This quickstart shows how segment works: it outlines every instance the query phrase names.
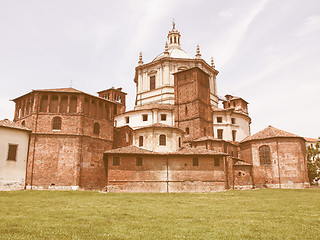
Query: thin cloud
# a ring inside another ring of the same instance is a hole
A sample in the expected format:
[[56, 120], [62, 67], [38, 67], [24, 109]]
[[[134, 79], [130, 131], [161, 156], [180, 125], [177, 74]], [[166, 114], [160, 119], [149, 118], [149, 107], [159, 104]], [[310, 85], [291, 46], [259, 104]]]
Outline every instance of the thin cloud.
[[320, 15], [312, 15], [314, 16], [309, 16], [302, 25], [298, 33], [298, 35], [302, 36], [310, 34], [317, 32], [320, 32]]
[[[231, 59], [241, 45], [242, 40], [250, 25], [255, 18], [264, 8], [268, 1], [269, 0], [261, 0], [257, 5], [253, 6], [251, 11], [247, 13], [238, 21], [235, 20], [236, 23], [231, 27], [223, 37], [222, 35], [221, 42], [217, 43], [222, 47], [218, 53], [217, 51], [216, 58], [220, 60], [219, 61], [219, 66], [222, 70], [223, 67], [229, 59]], [[225, 13], [221, 13], [225, 15], [228, 13], [226, 12]]]

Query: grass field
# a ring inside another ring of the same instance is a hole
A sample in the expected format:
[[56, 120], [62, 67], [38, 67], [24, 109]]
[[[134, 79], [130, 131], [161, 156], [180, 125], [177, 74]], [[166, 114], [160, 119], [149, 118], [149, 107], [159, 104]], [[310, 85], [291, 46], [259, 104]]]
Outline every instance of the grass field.
[[63, 191], [26, 191], [0, 192], [0, 239], [320, 239], [320, 189], [290, 190], [267, 190], [233, 191], [203, 194], [144, 194], [84, 192], [80, 191], [73, 192]]

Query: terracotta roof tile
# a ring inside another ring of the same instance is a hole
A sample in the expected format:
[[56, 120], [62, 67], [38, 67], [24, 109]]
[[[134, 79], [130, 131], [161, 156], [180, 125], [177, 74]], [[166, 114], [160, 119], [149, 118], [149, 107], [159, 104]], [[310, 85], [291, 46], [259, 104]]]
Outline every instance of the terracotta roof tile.
[[197, 138], [189, 141], [192, 142], [198, 142], [210, 140], [213, 141], [224, 141], [224, 140], [216, 138], [215, 138], [212, 136], [205, 136], [203, 137]]
[[304, 137], [305, 141], [310, 142], [315, 142], [320, 141], [320, 139], [309, 138], [305, 138]]
[[249, 136], [242, 140], [241, 142], [245, 142], [247, 141], [265, 139], [279, 137], [289, 137], [302, 138], [302, 137], [276, 128], [272, 126], [268, 126], [268, 127], [251, 136]]
[[31, 90], [33, 91], [26, 94], [25, 94], [14, 99], [11, 100], [14, 101], [29, 94], [33, 92], [47, 92], [66, 93], [78, 93], [85, 94], [89, 96], [93, 97], [106, 101], [114, 103], [117, 103], [112, 101], [111, 101], [107, 99], [102, 98], [98, 96], [83, 92], [83, 91], [78, 90], [71, 87], [69, 88], [64, 88], [46, 89], [41, 89]]
[[149, 128], [169, 128], [176, 129], [182, 132], [185, 132], [179, 128], [172, 126], [160, 123], [156, 123], [154, 124], [145, 126], [137, 128], [134, 130]]
[[147, 150], [137, 147], [131, 145], [129, 146], [123, 147], [111, 150], [105, 151], [105, 153], [114, 154], [158, 154], [155, 152]]
[[218, 151], [211, 150], [203, 148], [193, 148], [188, 147], [178, 150], [180, 151], [170, 153], [170, 155], [221, 155], [225, 156], [228, 155], [228, 154]]
[[240, 166], [252, 166], [252, 164], [244, 162], [245, 161], [238, 161], [233, 165]]
[[149, 104], [140, 106], [136, 106], [134, 110], [140, 110], [157, 109], [168, 110], [172, 110], [174, 109], [174, 105], [170, 104], [166, 104], [152, 103], [154, 104]]
[[81, 91], [73, 88], [71, 87], [69, 88], [63, 88], [47, 89], [40, 89], [34, 90], [32, 91], [39, 92], [59, 92], [74, 93], [85, 93]]
[[111, 150], [105, 151], [105, 153], [110, 154], [137, 154], [156, 155], [217, 155], [222, 156], [220, 155], [226, 156], [227, 154], [222, 152], [216, 151], [200, 148], [193, 148], [187, 147], [189, 148], [183, 148], [178, 151], [174, 152], [155, 152], [133, 146], [126, 146], [128, 147], [124, 147]]
[[11, 121], [7, 119], [3, 119], [5, 120], [0, 120], [0, 127], [4, 127], [18, 129], [27, 131], [31, 131], [32, 130], [28, 128], [17, 123]]

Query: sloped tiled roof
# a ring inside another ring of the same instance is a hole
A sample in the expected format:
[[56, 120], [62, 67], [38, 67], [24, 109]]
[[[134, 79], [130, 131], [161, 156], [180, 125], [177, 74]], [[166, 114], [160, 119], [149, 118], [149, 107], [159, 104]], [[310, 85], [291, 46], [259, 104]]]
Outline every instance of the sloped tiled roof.
[[11, 121], [7, 119], [3, 119], [5, 120], [0, 120], [0, 127], [4, 127], [18, 129], [27, 131], [31, 131], [32, 130], [28, 128], [17, 123]]
[[189, 147], [180, 149], [179, 151], [173, 152], [157, 152], [151, 151], [137, 147], [133, 146], [126, 146], [128, 147], [124, 147], [111, 150], [105, 151], [105, 153], [112, 154], [138, 154], [157, 155], [221, 155], [226, 156], [227, 154], [222, 152], [210, 150], [202, 148], [191, 148]]
[[172, 110], [174, 109], [174, 105], [170, 104], [166, 104], [152, 103], [154, 104], [149, 104], [140, 106], [136, 106], [134, 110], [140, 110], [157, 109], [168, 110]]
[[137, 128], [138, 129], [134, 129], [136, 130], [148, 128], [169, 128], [178, 130], [182, 132], [185, 132], [179, 128], [172, 126], [160, 123], [156, 123], [154, 124], [145, 126]]
[[242, 98], [237, 96], [233, 96], [233, 95], [228, 94], [226, 95], [225, 96], [226, 99], [222, 101], [228, 101], [227, 98], [227, 96], [231, 96], [231, 98], [229, 98], [229, 101], [234, 100], [240, 100], [238, 99], [245, 101], [243, 102], [249, 103]]
[[266, 128], [251, 136], [246, 137], [245, 139], [240, 142], [245, 142], [247, 141], [264, 139], [280, 137], [287, 137], [302, 138], [302, 137], [276, 128], [270, 125]]
[[315, 142], [320, 141], [319, 139], [309, 138], [305, 138], [304, 137], [305, 141], [310, 142]]
[[105, 151], [105, 153], [114, 154], [158, 154], [155, 152], [147, 150], [137, 147], [131, 145], [129, 146], [123, 147], [111, 150]]
[[41, 89], [31, 90], [33, 91], [26, 94], [25, 94], [14, 99], [11, 100], [14, 101], [29, 94], [33, 92], [47, 92], [66, 93], [78, 93], [85, 94], [89, 96], [93, 97], [106, 101], [114, 103], [118, 103], [116, 102], [114, 102], [107, 99], [102, 98], [98, 96], [94, 95], [78, 90], [71, 87], [69, 88], [63, 88], [45, 89]]
[[245, 161], [238, 161], [233, 165], [238, 166], [252, 166], [252, 164], [244, 162]]
[[203, 148], [195, 148], [185, 147], [187, 148], [183, 148], [176, 152], [168, 153], [171, 155], [224, 155], [224, 156], [228, 155], [228, 154], [218, 151], [211, 150]]
[[192, 142], [198, 142], [210, 140], [215, 141], [224, 141], [224, 140], [216, 138], [215, 138], [212, 136], [205, 136], [203, 137], [197, 138], [189, 141]]
[[58, 92], [73, 93], [85, 93], [81, 91], [73, 88], [71, 87], [67, 88], [63, 88], [47, 89], [40, 89], [34, 90], [32, 91], [39, 92]]

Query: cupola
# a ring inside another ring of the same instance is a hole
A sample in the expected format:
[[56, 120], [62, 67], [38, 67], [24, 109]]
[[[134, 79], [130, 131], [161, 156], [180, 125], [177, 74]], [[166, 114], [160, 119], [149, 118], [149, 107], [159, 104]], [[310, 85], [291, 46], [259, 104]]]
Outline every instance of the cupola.
[[180, 40], [180, 36], [181, 38], [180, 32], [176, 29], [175, 28], [175, 22], [173, 21], [172, 23], [173, 27], [172, 25], [172, 29], [173, 30], [169, 31], [168, 35], [167, 39], [168, 38], [169, 49], [174, 48], [179, 48], [181, 47]]

